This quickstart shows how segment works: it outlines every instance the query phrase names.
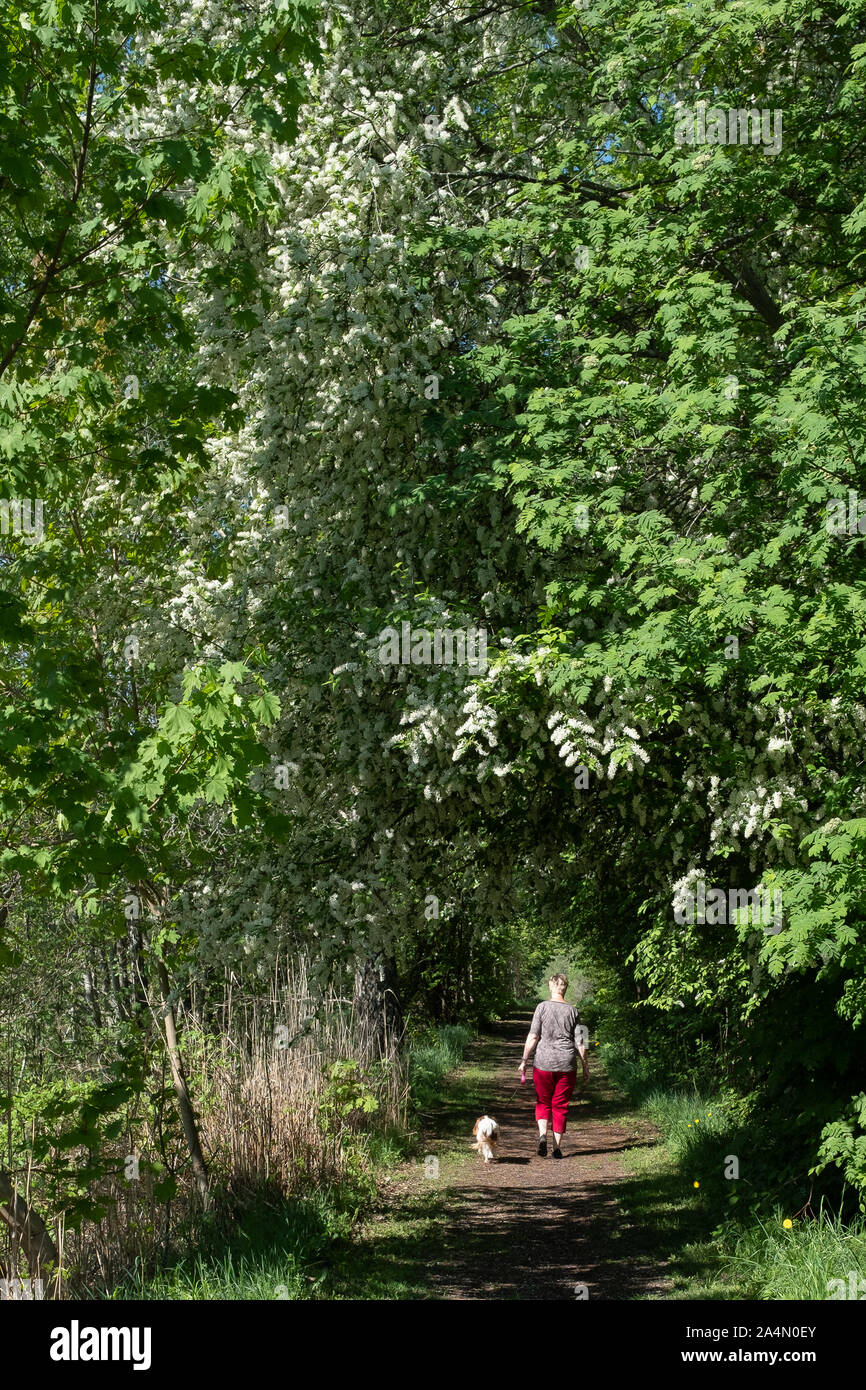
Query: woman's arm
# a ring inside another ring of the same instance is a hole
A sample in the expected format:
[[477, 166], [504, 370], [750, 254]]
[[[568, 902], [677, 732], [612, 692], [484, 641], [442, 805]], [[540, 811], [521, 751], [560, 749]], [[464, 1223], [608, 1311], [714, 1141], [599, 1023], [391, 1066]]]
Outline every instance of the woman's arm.
[[539, 1040], [539, 1036], [531, 1032], [527, 1036], [524, 1046], [523, 1058], [519, 1069], [522, 1076], [525, 1073], [526, 1063], [535, 1050]]

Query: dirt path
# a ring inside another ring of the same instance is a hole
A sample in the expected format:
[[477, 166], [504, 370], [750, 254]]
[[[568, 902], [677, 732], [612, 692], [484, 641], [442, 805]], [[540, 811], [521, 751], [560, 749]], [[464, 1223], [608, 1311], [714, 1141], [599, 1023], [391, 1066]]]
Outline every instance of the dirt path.
[[[478, 1112], [496, 1117], [502, 1130], [498, 1162], [486, 1166], [476, 1157], [451, 1177], [456, 1242], [452, 1260], [430, 1273], [439, 1297], [450, 1299], [470, 1298], [575, 1299], [585, 1284], [589, 1298], [626, 1299], [641, 1295], [664, 1296], [666, 1281], [659, 1270], [642, 1259], [640, 1232], [624, 1224], [609, 1187], [626, 1173], [616, 1153], [653, 1141], [648, 1134], [614, 1124], [617, 1103], [600, 1083], [599, 1070], [592, 1064], [587, 1100], [576, 1087], [560, 1161], [536, 1156], [537, 1130], [534, 1120], [535, 1092], [530, 1080], [515, 1092], [518, 1068], [530, 1017], [499, 1023], [488, 1057], [490, 1096], [479, 1096]], [[466, 1112], [468, 1137], [477, 1114]]]
[[[596, 1060], [590, 1057], [591, 1079], [583, 1094], [576, 1088], [561, 1160], [538, 1157], [532, 1081], [519, 1088], [518, 1069], [530, 1014], [500, 1023], [473, 1048], [459, 1076], [444, 1086], [438, 1109], [426, 1117], [425, 1153], [439, 1159], [439, 1174], [433, 1181], [419, 1173], [419, 1163], [390, 1185], [391, 1199], [376, 1219], [383, 1223], [378, 1255], [379, 1268], [420, 1268], [424, 1292], [396, 1295], [449, 1300], [545, 1300], [666, 1298], [671, 1286], [641, 1230], [625, 1223], [611, 1189], [628, 1174], [618, 1154], [655, 1142], [651, 1128], [635, 1121], [627, 1106], [614, 1097]], [[498, 1161], [487, 1165], [470, 1148], [474, 1120], [486, 1112], [498, 1120], [502, 1130]], [[424, 1218], [435, 1207], [435, 1220]]]

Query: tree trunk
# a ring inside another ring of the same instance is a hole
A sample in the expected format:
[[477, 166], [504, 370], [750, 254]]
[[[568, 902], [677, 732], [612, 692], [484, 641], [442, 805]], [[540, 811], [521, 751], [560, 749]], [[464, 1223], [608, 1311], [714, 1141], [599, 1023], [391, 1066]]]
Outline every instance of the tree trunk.
[[382, 1059], [391, 1055], [399, 1044], [402, 1031], [402, 1011], [398, 994], [396, 965], [392, 956], [379, 952], [362, 960], [357, 967], [355, 977], [354, 1002], [355, 1018], [361, 1040], [362, 1060], [367, 1061]]
[[23, 1197], [17, 1192], [11, 1179], [5, 1171], [0, 1170], [0, 1218], [9, 1228], [16, 1242], [24, 1252], [27, 1259], [30, 1278], [40, 1277], [44, 1266], [58, 1265], [58, 1252], [45, 1224], [36, 1212], [28, 1207]]
[[165, 963], [156, 957], [156, 969], [163, 1000], [163, 1021], [170, 1067], [185, 1137], [192, 1164], [197, 1189], [205, 1206], [209, 1206], [209, 1191], [208, 1176], [196, 1120], [183, 1065], [178, 1039], [175, 1012], [169, 1001], [171, 990]]
[[114, 1015], [120, 1021], [127, 1020], [128, 1014], [123, 997], [121, 985], [118, 977], [116, 957], [113, 948], [109, 946], [102, 949], [101, 956], [107, 982], [107, 990], [112, 1002]]
[[144, 966], [143, 939], [139, 922], [134, 919], [127, 922], [127, 934], [129, 969], [128, 974], [129, 995], [133, 1017], [144, 1014], [146, 1007], [146, 999], [144, 989], [146, 975]]
[[101, 987], [103, 1013], [117, 1020], [117, 1007], [115, 994], [112, 989], [110, 972], [108, 966], [106, 949], [102, 947], [93, 955], [94, 973], [94, 980], [96, 976], [96, 966], [98, 962], [100, 978], [99, 983]]

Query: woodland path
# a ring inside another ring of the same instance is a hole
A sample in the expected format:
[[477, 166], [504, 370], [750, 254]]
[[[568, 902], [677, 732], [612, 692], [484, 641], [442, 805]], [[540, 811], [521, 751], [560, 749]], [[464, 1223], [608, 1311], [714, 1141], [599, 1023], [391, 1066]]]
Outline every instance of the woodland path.
[[[424, 1292], [402, 1295], [447, 1300], [576, 1300], [585, 1284], [589, 1299], [667, 1298], [671, 1284], [641, 1230], [625, 1222], [611, 1189], [629, 1174], [621, 1156], [625, 1151], [655, 1143], [654, 1132], [613, 1095], [598, 1061], [590, 1054], [590, 1082], [575, 1089], [560, 1160], [538, 1157], [534, 1086], [519, 1086], [518, 1068], [531, 1014], [500, 1022], [473, 1046], [456, 1077], [444, 1083], [437, 1108], [425, 1116], [424, 1153], [439, 1158], [439, 1177], [427, 1179], [423, 1162], [410, 1165], [387, 1186], [388, 1197], [374, 1218], [370, 1249], [375, 1249], [375, 1222], [383, 1223], [379, 1260], [404, 1261], [413, 1218], [418, 1222], [416, 1249], [407, 1264], [421, 1263]], [[497, 1160], [487, 1165], [470, 1148], [474, 1121], [485, 1112], [498, 1120], [502, 1131]], [[436, 1210], [436, 1220], [424, 1222], [424, 1211]], [[405, 1234], [394, 1233], [395, 1217]]]

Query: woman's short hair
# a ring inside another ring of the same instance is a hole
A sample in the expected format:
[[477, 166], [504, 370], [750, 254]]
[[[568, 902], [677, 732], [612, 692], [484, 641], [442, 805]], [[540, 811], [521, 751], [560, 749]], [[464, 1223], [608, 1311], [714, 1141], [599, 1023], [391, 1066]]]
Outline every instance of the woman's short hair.
[[555, 985], [560, 992], [565, 993], [568, 986], [568, 978], [562, 974], [555, 974], [550, 977], [549, 981], [549, 985]]

